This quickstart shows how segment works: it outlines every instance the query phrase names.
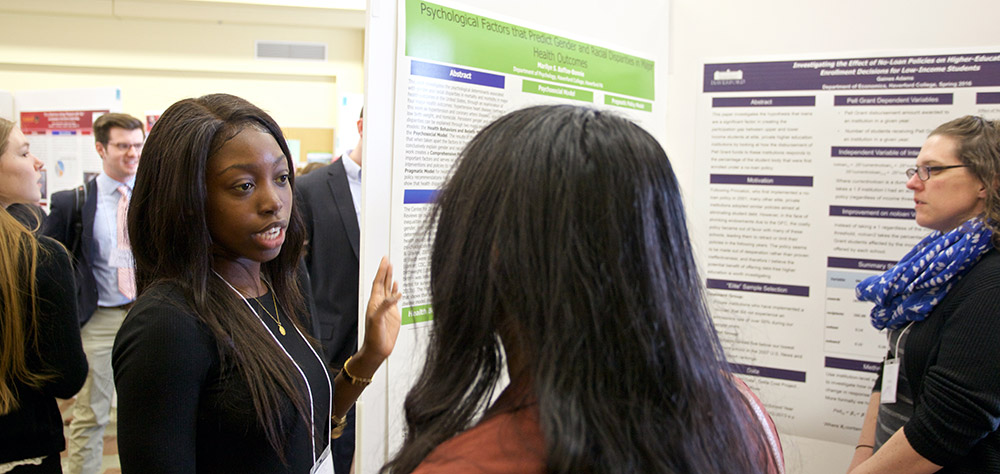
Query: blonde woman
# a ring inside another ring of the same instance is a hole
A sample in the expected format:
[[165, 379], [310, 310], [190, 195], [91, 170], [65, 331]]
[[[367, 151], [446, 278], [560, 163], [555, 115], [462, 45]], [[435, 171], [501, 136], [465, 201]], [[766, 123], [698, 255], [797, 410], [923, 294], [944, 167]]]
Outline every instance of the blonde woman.
[[13, 204], [36, 204], [40, 198], [41, 161], [30, 152], [27, 140], [13, 122], [0, 118], [0, 274], [0, 473], [61, 473], [59, 453], [65, 448], [60, 414], [55, 398], [71, 398], [81, 387], [87, 372], [87, 365], [80, 338], [72, 270], [66, 250], [55, 241], [44, 237], [38, 239], [6, 210]]

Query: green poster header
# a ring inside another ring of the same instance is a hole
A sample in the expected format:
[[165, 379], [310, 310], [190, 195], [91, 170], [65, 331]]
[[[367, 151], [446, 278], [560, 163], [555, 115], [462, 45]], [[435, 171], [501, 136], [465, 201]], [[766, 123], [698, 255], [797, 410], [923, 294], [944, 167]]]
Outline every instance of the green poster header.
[[654, 99], [654, 61], [585, 43], [419, 0], [406, 0], [406, 23], [405, 54], [410, 57], [551, 81], [650, 100]]
[[636, 100], [624, 97], [620, 97], [608, 94], [609, 95], [605, 95], [605, 104], [620, 107], [643, 111], [647, 112], [651, 112], [652, 103], [644, 101]]
[[401, 308], [401, 325], [407, 325], [419, 322], [425, 322], [433, 319], [433, 312], [432, 307], [430, 304], [420, 305]]
[[585, 90], [531, 81], [527, 80], [522, 80], [522, 92], [531, 93], [580, 101], [593, 102], [593, 92]]

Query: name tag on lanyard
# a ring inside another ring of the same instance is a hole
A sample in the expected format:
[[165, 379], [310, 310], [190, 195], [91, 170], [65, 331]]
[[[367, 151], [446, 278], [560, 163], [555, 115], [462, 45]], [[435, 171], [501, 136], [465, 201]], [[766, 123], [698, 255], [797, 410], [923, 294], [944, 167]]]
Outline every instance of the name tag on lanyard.
[[334, 472], [331, 453], [331, 444], [328, 444], [316, 462], [310, 470], [310, 474], [333, 474]]
[[896, 403], [896, 399], [898, 383], [899, 369], [900, 366], [898, 358], [892, 358], [885, 361], [883, 365], [882, 383], [880, 401], [881, 404], [889, 404]]

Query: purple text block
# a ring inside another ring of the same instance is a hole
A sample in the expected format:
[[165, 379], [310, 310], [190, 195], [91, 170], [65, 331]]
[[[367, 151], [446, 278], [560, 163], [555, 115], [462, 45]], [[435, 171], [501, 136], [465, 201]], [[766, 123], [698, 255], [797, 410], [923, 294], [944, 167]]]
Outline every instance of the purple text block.
[[919, 155], [920, 147], [869, 147], [847, 146], [832, 146], [831, 151], [831, 157], [868, 158], [901, 158], [914, 159]]
[[713, 98], [712, 107], [810, 107], [815, 106], [815, 96], [799, 96], [797, 97], [719, 97]]
[[736, 374], [754, 376], [800, 382], [806, 382], [806, 372], [775, 368], [742, 364], [734, 363], [730, 363], [731, 371]]
[[883, 218], [904, 219], [911, 220], [915, 219], [915, 209], [897, 208], [857, 207], [855, 206], [830, 206], [829, 216], [879, 218]]
[[839, 268], [870, 271], [886, 271], [897, 263], [896, 261], [877, 260], [865, 259], [834, 257], [828, 257], [827, 262], [827, 266], [831, 268]]
[[413, 75], [466, 83], [504, 89], [505, 76], [455, 67], [428, 63], [415, 60], [411, 62], [411, 74]]
[[834, 101], [834, 106], [896, 106], [917, 105], [921, 106], [934, 105], [951, 105], [953, 102], [953, 94], [907, 94], [903, 95], [859, 95], [835, 96]]
[[829, 357], [825, 357], [825, 362], [824, 366], [827, 368], [833, 368], [872, 373], [879, 373], [881, 366], [881, 362], [876, 362], [848, 359]]
[[791, 296], [809, 296], [809, 287], [769, 283], [739, 281], [715, 279], [707, 279], [706, 284], [707, 288], [732, 291], [740, 291]]
[[979, 104], [1000, 104], [1000, 92], [977, 92], [976, 103]]
[[433, 203], [436, 199], [438, 191], [437, 190], [415, 189], [406, 189], [404, 192], [404, 204], [426, 204]]
[[772, 186], [794, 186], [809, 187], [813, 186], [813, 177], [809, 176], [780, 176], [748, 175], [711, 174], [710, 177], [710, 184], [726, 184], [749, 185]]
[[796, 91], [841, 91], [854, 94], [866, 91], [905, 92], [909, 90], [1000, 86], [1000, 52], [978, 54], [966, 54], [845, 58], [705, 64], [703, 74], [703, 92]]

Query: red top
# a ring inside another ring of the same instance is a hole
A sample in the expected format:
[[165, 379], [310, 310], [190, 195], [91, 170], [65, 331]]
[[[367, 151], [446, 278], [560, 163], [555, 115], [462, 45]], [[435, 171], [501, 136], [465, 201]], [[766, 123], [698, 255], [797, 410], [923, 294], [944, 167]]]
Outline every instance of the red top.
[[768, 448], [773, 456], [767, 460], [768, 474], [783, 474], [785, 471], [783, 452], [776, 426], [759, 399], [741, 379], [733, 375], [733, 379], [741, 394], [746, 400], [753, 413], [760, 423], [764, 426], [768, 444]]
[[[479, 424], [443, 443], [433, 450], [416, 469], [412, 474], [452, 474], [483, 473], [496, 474], [515, 473], [545, 473], [546, 447], [540, 428], [537, 402], [526, 401], [528, 392], [509, 388], [504, 391]], [[784, 474], [783, 455], [776, 427], [758, 398], [739, 378], [733, 377], [735, 384], [746, 399], [751, 410], [764, 427], [772, 457], [766, 460], [768, 474]]]
[[412, 474], [523, 473], [537, 473], [545, 473], [546, 447], [540, 428], [537, 402], [525, 402], [525, 392], [508, 388], [500, 396], [486, 414], [483, 420], [475, 426], [443, 443], [433, 450], [416, 469]]

